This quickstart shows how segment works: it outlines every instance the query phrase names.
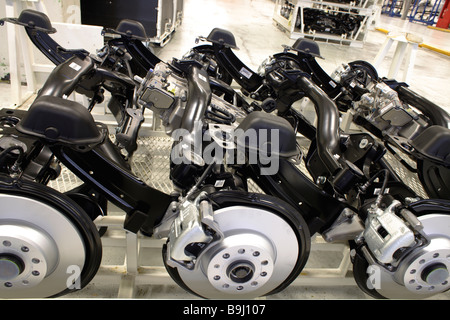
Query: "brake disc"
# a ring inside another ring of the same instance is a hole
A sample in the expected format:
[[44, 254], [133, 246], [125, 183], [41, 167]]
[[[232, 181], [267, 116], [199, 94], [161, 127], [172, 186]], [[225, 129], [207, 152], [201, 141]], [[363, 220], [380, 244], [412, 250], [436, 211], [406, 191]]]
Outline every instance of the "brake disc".
[[[448, 233], [450, 228], [450, 216], [442, 214], [429, 214], [418, 217], [424, 227], [423, 232], [426, 234], [430, 241], [428, 245], [414, 250], [404, 258], [394, 273], [379, 267], [372, 269], [373, 273], [368, 274], [368, 262], [362, 260], [360, 255], [355, 259], [354, 268], [355, 279], [358, 285], [363, 291], [376, 298], [405, 299], [419, 299], [426, 298], [447, 291], [450, 287], [450, 278], [449, 274], [450, 266], [450, 234]], [[369, 281], [373, 284], [368, 285]]]
[[[41, 298], [59, 295], [64, 293], [71, 289], [80, 289], [88, 283], [96, 273], [100, 264], [102, 248], [97, 229], [84, 212], [67, 198], [49, 188], [35, 183], [24, 182], [20, 185], [27, 191], [15, 189], [15, 194], [0, 193], [1, 208], [0, 215], [0, 298]], [[45, 191], [47, 199], [42, 198]]]
[[179, 266], [176, 270], [168, 266], [168, 271], [175, 280], [185, 288], [202, 297], [216, 299], [249, 299], [268, 294], [278, 288], [287, 286], [299, 274], [309, 252], [304, 252], [301, 242], [306, 239], [292, 228], [293, 224], [289, 223], [283, 218], [265, 209], [243, 206], [232, 206], [214, 211], [214, 219], [225, 236], [222, 241], [210, 246], [197, 257], [195, 269], [191, 270]]

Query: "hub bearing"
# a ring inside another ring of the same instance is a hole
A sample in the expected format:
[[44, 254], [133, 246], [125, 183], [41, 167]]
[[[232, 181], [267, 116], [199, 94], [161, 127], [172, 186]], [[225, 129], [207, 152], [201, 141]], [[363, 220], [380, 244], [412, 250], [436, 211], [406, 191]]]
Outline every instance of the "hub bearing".
[[275, 254], [274, 249], [264, 236], [247, 233], [227, 237], [207, 261], [209, 262], [206, 268], [209, 281], [213, 287], [220, 291], [230, 294], [248, 293], [252, 291], [256, 290], [266, 284], [273, 274], [274, 270]]
[[6, 288], [30, 288], [40, 283], [47, 274], [50, 274], [57, 264], [57, 247], [55, 242], [42, 230], [38, 231], [30, 227], [17, 225], [0, 225], [1, 245], [0, 268], [0, 280]]

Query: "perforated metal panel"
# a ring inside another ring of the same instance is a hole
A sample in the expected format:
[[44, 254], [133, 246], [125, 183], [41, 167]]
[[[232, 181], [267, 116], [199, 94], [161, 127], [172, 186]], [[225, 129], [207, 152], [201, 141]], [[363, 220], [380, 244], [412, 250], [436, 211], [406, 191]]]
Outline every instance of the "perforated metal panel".
[[[159, 132], [155, 132], [155, 135], [140, 137], [138, 140], [138, 148], [131, 160], [132, 172], [150, 186], [169, 194], [173, 189], [172, 184], [169, 178], [170, 160], [170, 154], [172, 142], [171, 138]], [[49, 186], [62, 192], [69, 191], [83, 182], [78, 178], [69, 170], [64, 166], [60, 176], [55, 180], [50, 182]]]

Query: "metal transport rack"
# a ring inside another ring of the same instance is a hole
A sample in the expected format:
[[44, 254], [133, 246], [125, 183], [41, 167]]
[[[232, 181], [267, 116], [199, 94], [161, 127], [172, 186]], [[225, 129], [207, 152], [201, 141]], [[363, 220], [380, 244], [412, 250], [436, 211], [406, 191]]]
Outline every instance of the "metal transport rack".
[[[377, 9], [377, 0], [350, 1], [348, 0], [331, 0], [327, 1], [317, 0], [276, 0], [273, 16], [273, 20], [276, 25], [287, 33], [291, 39], [296, 39], [300, 37], [331, 43], [348, 45], [356, 47], [362, 47], [366, 39], [368, 28], [372, 22]], [[342, 27], [347, 28], [349, 24], [354, 24], [354, 29], [343, 31], [337, 24], [342, 24]]]
[[[151, 292], [158, 292], [157, 287], [164, 286], [173, 287], [177, 295], [173, 296], [169, 293], [151, 294], [151, 298], [175, 298], [185, 294], [185, 298], [196, 298], [177, 287], [166, 271], [162, 261], [161, 248], [166, 239], [158, 239], [128, 232], [123, 229], [125, 214], [115, 207], [109, 207], [107, 215], [99, 217], [94, 221], [98, 228], [107, 227], [107, 232], [101, 237], [104, 251], [102, 264], [96, 276], [85, 289], [63, 296], [68, 298], [148, 298]], [[321, 287], [330, 287], [343, 286], [356, 288], [356, 284], [352, 276], [349, 246], [345, 243], [326, 243], [321, 236], [315, 236], [312, 240], [310, 259], [299, 277], [289, 287]], [[138, 140], [138, 148], [132, 160], [132, 171], [148, 184], [168, 194], [172, 191], [172, 184], [169, 178], [169, 160], [172, 141], [164, 132], [150, 130], [157, 123], [150, 118], [141, 132], [141, 136]], [[63, 168], [61, 176], [56, 180], [51, 182], [50, 186], [64, 192], [78, 185], [82, 182], [69, 171]], [[404, 170], [394, 156], [389, 155], [389, 160], [402, 178], [408, 178], [412, 188], [416, 190], [422, 188], [419, 181]], [[261, 192], [257, 186], [250, 181], [251, 191]], [[100, 288], [104, 285], [115, 288], [108, 290], [104, 294]], [[302, 171], [306, 170], [303, 161], [299, 166]], [[306, 147], [303, 139], [299, 137], [300, 145]], [[110, 296], [113, 291], [115, 296]]]

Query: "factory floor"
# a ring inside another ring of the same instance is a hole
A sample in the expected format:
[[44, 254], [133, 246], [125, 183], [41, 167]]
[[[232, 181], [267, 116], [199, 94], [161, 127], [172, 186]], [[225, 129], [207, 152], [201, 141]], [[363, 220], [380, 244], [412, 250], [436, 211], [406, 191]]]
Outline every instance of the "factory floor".
[[[236, 38], [239, 49], [236, 54], [249, 68], [256, 70], [262, 61], [272, 54], [282, 51], [282, 45], [292, 45], [295, 41], [273, 23], [274, 2], [269, 0], [185, 0], [182, 24], [173, 35], [172, 39], [163, 47], [154, 48], [155, 53], [162, 59], [167, 61], [174, 57], [180, 57], [195, 45], [195, 39], [199, 36], [207, 36], [213, 28], [218, 27], [231, 31]], [[342, 63], [358, 60], [364, 60], [372, 62], [386, 39], [386, 33], [382, 30], [408, 32], [423, 37], [423, 42], [434, 48], [440, 48], [443, 53], [423, 48], [418, 49], [413, 72], [408, 83], [412, 89], [450, 112], [449, 85], [450, 57], [444, 53], [450, 49], [450, 33], [428, 28], [424, 25], [382, 15], [368, 28], [365, 44], [361, 47], [318, 42], [323, 60], [318, 61], [329, 74]], [[177, 286], [165, 275], [162, 267], [161, 252], [157, 243], [147, 245], [144, 238], [141, 243], [140, 255], [137, 259], [139, 266], [157, 266], [162, 273], [150, 274], [134, 279], [123, 276], [126, 264], [124, 260], [126, 248], [122, 248], [114, 242], [111, 246], [105, 246], [102, 265], [109, 266], [117, 266], [115, 271], [108, 267], [93, 279], [89, 285], [83, 289], [62, 297], [70, 299], [103, 298], [168, 299], [198, 299]], [[328, 246], [318, 240], [314, 246], [304, 274], [306, 280], [302, 282], [301, 277], [291, 286], [282, 292], [263, 299], [371, 299], [360, 290], [344, 268], [347, 252], [345, 246]], [[393, 48], [378, 68], [379, 76], [385, 76], [392, 60]], [[8, 85], [0, 84], [0, 102], [2, 107], [8, 107]], [[431, 298], [442, 300], [450, 300], [450, 292]], [[112, 233], [117, 232], [119, 238], [125, 235], [119, 230], [108, 230]], [[332, 275], [327, 277], [326, 270], [331, 270]], [[138, 270], [148, 270], [142, 267]]]

